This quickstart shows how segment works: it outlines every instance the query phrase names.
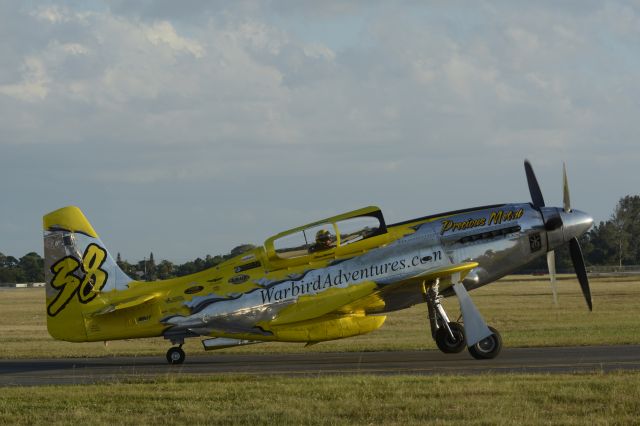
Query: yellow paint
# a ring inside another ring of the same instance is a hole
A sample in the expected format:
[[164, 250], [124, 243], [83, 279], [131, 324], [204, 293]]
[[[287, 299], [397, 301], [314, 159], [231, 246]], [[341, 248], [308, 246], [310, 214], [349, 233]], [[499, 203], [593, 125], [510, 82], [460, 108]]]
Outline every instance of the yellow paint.
[[[47, 315], [47, 328], [50, 335], [55, 339], [76, 342], [88, 341], [83, 315], [82, 306], [78, 303], [70, 303], [54, 317]], [[54, 297], [47, 296], [47, 306], [50, 306]]]
[[370, 281], [367, 281], [356, 285], [353, 285], [345, 289], [341, 288], [331, 288], [316, 295], [305, 295], [300, 297], [296, 303], [282, 310], [278, 315], [271, 323], [273, 325], [279, 325], [309, 320], [313, 318], [317, 318], [334, 311], [347, 304], [370, 294], [377, 288], [376, 284]]
[[68, 206], [47, 214], [43, 219], [43, 226], [46, 231], [52, 228], [59, 228], [68, 230], [74, 232], [81, 232], [94, 238], [98, 238], [98, 235], [79, 208], [74, 206]]
[[519, 220], [524, 214], [524, 209], [515, 210], [495, 210], [489, 213], [488, 219], [487, 217], [470, 218], [460, 221], [455, 221], [443, 218], [440, 233], [442, 235], [450, 231], [452, 232], [472, 229], [486, 226], [503, 224], [503, 222], [509, 222]]
[[385, 316], [367, 316], [352, 315], [348, 316], [340, 316], [332, 318], [326, 318], [322, 317], [317, 319], [286, 325], [273, 327], [271, 330], [274, 334], [277, 340], [289, 342], [315, 342], [338, 339], [367, 333], [375, 330], [382, 326], [386, 318]]
[[517, 210], [500, 210], [491, 212], [489, 219], [489, 225], [496, 224], [500, 224], [504, 222], [509, 222], [514, 221], [520, 218], [524, 215], [524, 209], [519, 209]]
[[[81, 263], [76, 259], [72, 257], [65, 257], [61, 259], [50, 268], [54, 275], [50, 284], [55, 289], [59, 291], [58, 295], [49, 303], [47, 311], [50, 316], [56, 316], [76, 295], [81, 303], [87, 303], [96, 297], [96, 293], [100, 291], [106, 282], [107, 274], [101, 267], [105, 260], [107, 253], [104, 249], [94, 244], [90, 244], [86, 249]], [[84, 277], [82, 281], [77, 277], [76, 273], [80, 268]]]

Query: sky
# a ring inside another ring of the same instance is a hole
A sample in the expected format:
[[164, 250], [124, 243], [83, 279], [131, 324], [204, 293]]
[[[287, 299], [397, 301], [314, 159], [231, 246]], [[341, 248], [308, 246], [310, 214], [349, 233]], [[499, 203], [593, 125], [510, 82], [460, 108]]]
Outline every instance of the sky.
[[134, 262], [153, 252], [155, 258], [180, 262], [223, 253], [242, 243], [262, 244], [266, 238], [283, 230], [368, 205], [380, 206], [388, 223], [440, 212], [495, 203], [530, 201], [522, 160], [531, 160], [548, 205], [562, 206], [562, 161], [566, 162], [573, 207], [590, 213], [597, 221], [608, 220], [621, 196], [640, 194], [640, 1], [515, 2], [511, 1], [202, 1], [22, 1], [0, 0], [0, 179], [3, 187], [0, 208], [0, 252], [18, 257], [32, 251], [42, 254], [42, 215], [67, 205], [79, 205], [111, 252]]

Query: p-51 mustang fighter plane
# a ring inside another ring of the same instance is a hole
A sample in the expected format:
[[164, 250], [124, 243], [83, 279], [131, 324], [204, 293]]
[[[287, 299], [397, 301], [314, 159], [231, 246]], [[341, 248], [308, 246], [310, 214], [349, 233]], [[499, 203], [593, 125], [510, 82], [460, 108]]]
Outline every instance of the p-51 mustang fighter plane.
[[[367, 207], [286, 231], [267, 239], [263, 245], [202, 272], [165, 281], [143, 282], [133, 280], [121, 270], [81, 211], [76, 207], [66, 207], [43, 216], [44, 234], [47, 323], [49, 332], [54, 338], [74, 342], [98, 341], [163, 336], [173, 344], [165, 356], [170, 364], [181, 364], [186, 357], [182, 348], [185, 338], [203, 336], [202, 344], [207, 350], [268, 341], [302, 342], [309, 344], [368, 333], [383, 325], [386, 314], [426, 301], [432, 337], [442, 352], [455, 353], [467, 348], [476, 359], [493, 359], [501, 350], [502, 342], [498, 331], [488, 326], [469, 296], [468, 291], [492, 282], [546, 253], [553, 284], [555, 271], [553, 250], [567, 243], [588, 307], [592, 307], [589, 286], [581, 251], [577, 238], [589, 229], [593, 220], [585, 213], [571, 209], [565, 170], [564, 175], [564, 204], [562, 208], [546, 207], [530, 163], [524, 162], [532, 202], [485, 206], [418, 218], [395, 224], [386, 224], [380, 209]], [[442, 297], [458, 297], [464, 325], [450, 321], [441, 303]]]

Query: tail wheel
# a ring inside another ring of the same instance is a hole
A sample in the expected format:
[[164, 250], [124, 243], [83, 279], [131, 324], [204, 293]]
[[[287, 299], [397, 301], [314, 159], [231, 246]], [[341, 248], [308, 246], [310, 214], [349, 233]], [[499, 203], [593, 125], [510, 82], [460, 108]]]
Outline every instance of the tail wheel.
[[453, 339], [446, 327], [439, 327], [435, 334], [435, 342], [439, 349], [444, 353], [459, 353], [466, 347], [465, 341], [464, 328], [460, 323], [454, 322], [449, 322], [448, 324], [453, 334]]
[[493, 334], [472, 346], [468, 348], [470, 354], [476, 359], [482, 360], [483, 359], [492, 359], [496, 357], [500, 352], [502, 348], [502, 340], [501, 336], [497, 330], [492, 327], [488, 327]]
[[184, 351], [179, 347], [171, 347], [167, 352], [166, 357], [169, 364], [182, 364], [184, 361], [186, 356]]

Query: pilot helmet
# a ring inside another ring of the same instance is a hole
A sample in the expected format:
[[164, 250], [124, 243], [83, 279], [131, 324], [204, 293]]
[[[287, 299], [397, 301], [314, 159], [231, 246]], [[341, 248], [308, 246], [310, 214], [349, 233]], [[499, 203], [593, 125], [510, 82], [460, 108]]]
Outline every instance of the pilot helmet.
[[316, 234], [316, 241], [321, 242], [327, 242], [329, 241], [331, 236], [329, 232], [330, 231], [328, 231], [324, 229], [320, 229]]

